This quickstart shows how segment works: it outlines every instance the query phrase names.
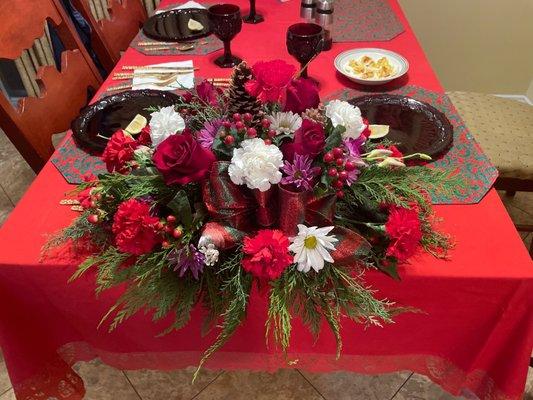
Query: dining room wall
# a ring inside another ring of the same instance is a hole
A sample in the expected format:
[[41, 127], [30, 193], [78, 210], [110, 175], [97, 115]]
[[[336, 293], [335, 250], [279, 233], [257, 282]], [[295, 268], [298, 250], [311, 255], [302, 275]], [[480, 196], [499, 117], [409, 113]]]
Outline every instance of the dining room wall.
[[407, 18], [446, 90], [458, 90], [500, 94], [533, 95], [529, 89], [533, 79], [533, 0], [399, 0]]

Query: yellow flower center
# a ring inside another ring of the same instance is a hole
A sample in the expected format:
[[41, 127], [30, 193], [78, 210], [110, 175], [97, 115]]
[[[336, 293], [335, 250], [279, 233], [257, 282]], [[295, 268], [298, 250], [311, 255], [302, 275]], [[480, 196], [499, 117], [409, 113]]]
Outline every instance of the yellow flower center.
[[308, 249], [312, 249], [316, 248], [317, 244], [317, 240], [315, 236], [309, 236], [305, 238], [304, 242], [304, 246]]

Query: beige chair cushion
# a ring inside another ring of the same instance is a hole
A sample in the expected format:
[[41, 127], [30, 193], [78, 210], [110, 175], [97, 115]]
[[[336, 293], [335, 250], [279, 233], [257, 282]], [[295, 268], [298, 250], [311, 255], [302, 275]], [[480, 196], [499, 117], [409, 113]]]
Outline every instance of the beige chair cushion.
[[448, 95], [470, 131], [492, 162], [498, 169], [501, 177], [526, 179], [533, 180], [533, 106], [515, 101], [485, 94], [464, 92], [449, 92]]

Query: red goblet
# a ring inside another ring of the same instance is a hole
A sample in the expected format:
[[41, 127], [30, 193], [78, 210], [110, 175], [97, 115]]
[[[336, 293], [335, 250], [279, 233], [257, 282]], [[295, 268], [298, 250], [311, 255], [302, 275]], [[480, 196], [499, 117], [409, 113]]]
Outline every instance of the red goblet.
[[297, 23], [292, 25], [288, 28], [286, 42], [288, 51], [299, 63], [300, 61], [301, 69], [300, 76], [306, 78], [308, 77], [307, 72], [307, 66], [322, 50], [324, 39], [324, 30], [320, 25], [312, 23]]
[[264, 21], [263, 15], [257, 14], [256, 15], [255, 0], [250, 0], [250, 12], [248, 16], [244, 17], [243, 18], [243, 22], [247, 23], [256, 24]]
[[241, 31], [242, 23], [240, 9], [238, 6], [231, 4], [217, 4], [209, 8], [208, 11], [211, 28], [214, 33], [224, 44], [224, 54], [215, 60], [215, 64], [223, 68], [230, 68], [236, 66], [243, 60], [232, 55], [230, 45], [231, 40]]

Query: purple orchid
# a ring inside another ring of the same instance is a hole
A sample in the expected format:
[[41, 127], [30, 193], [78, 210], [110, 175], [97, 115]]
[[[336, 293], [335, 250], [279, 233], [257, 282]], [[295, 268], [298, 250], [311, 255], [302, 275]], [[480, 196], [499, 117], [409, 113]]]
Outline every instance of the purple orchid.
[[281, 184], [293, 184], [297, 189], [312, 190], [314, 178], [319, 175], [321, 168], [319, 167], [312, 167], [312, 160], [306, 155], [295, 154], [293, 163], [286, 161], [281, 169], [286, 176], [282, 177]]

